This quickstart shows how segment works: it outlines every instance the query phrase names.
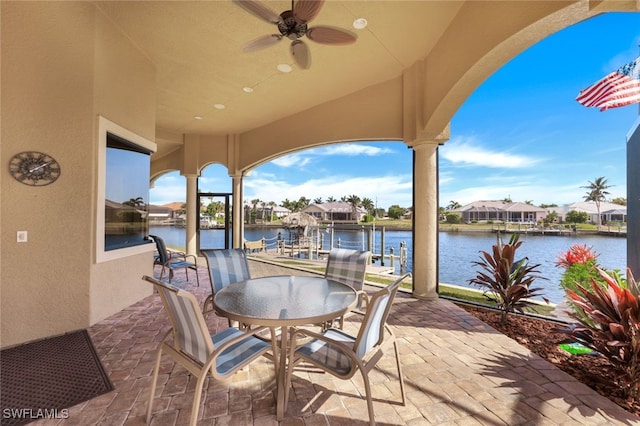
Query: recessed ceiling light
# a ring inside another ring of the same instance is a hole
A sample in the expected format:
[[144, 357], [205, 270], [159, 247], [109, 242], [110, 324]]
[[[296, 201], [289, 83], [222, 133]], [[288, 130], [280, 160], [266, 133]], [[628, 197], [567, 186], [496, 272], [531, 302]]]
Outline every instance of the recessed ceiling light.
[[356, 29], [363, 29], [368, 25], [368, 21], [364, 18], [359, 18], [355, 20], [354, 19], [353, 26]]
[[194, 119], [197, 120], [201, 120], [204, 118], [201, 116], [194, 116]]
[[243, 91], [247, 93], [251, 93], [255, 90], [251, 87], [247, 87], [249, 86], [243, 88]]
[[214, 104], [214, 108], [219, 109], [217, 110], [222, 110], [226, 108], [227, 107], [223, 104], [221, 104], [217, 103], [219, 104]]
[[290, 65], [286, 64], [279, 64], [278, 63], [277, 68], [280, 72], [287, 73], [291, 72], [292, 71], [292, 67]]

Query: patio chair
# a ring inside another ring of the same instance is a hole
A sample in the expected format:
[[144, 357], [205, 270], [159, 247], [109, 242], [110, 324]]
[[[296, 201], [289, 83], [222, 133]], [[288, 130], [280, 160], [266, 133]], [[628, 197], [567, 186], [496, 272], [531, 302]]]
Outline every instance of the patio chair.
[[[148, 235], [155, 241], [158, 254], [154, 257], [154, 265], [161, 265], [162, 267], [161, 273], [159, 278], [162, 279], [166, 268], [169, 270], [169, 282], [170, 284], [173, 277], [173, 270], [184, 268], [187, 280], [188, 282], [188, 270], [190, 269], [194, 271], [196, 277], [198, 288], [199, 286], [199, 279], [197, 269], [197, 258], [193, 255], [188, 255], [183, 252], [175, 251], [167, 249], [164, 239], [158, 236], [152, 235]], [[193, 261], [188, 260], [193, 257]]]
[[274, 330], [266, 327], [260, 327], [244, 332], [234, 328], [228, 328], [214, 335], [210, 335], [198, 302], [193, 294], [145, 275], [142, 279], [152, 283], [159, 294], [172, 327], [166, 334], [159, 345], [152, 380], [146, 416], [146, 423], [150, 421], [161, 360], [163, 353], [168, 355], [197, 378], [189, 425], [196, 425], [205, 378], [210, 373], [215, 380], [225, 380], [269, 350], [276, 350], [274, 345], [257, 338], [253, 335], [269, 329], [273, 334]]
[[[239, 249], [206, 249], [200, 250], [207, 262], [211, 285], [211, 294], [205, 300], [203, 307], [203, 313], [209, 313], [213, 308], [213, 297], [216, 292], [232, 283], [247, 280], [251, 278], [245, 250]], [[211, 309], [207, 310], [207, 304], [211, 304]]]
[[[361, 309], [366, 299], [366, 294], [362, 292], [365, 278], [366, 268], [369, 262], [371, 255], [370, 251], [361, 251], [339, 248], [337, 249], [332, 249], [329, 253], [325, 275], [327, 279], [344, 283], [349, 285], [357, 291], [360, 292], [356, 308]], [[337, 319], [339, 322], [339, 328], [342, 328], [344, 321], [344, 316]], [[324, 328], [328, 328], [332, 326], [334, 322], [330, 322]]]
[[[385, 330], [388, 335], [387, 343], [393, 342], [400, 386], [402, 405], [405, 405], [405, 395], [404, 384], [397, 342], [394, 334], [386, 323], [394, 298], [402, 281], [412, 274], [407, 273], [388, 286], [371, 295], [370, 300], [368, 304], [358, 333], [355, 337], [339, 329], [331, 328], [320, 333], [316, 333], [306, 329], [297, 329], [292, 334], [291, 346], [289, 356], [289, 366], [285, 388], [285, 401], [287, 401], [294, 367], [301, 362], [307, 362], [340, 379], [347, 380], [354, 376], [357, 371], [361, 372], [364, 383], [369, 415], [369, 419], [371, 426], [375, 424], [370, 382], [368, 376], [369, 372], [383, 355], [382, 348], [385, 341]], [[302, 345], [297, 346], [296, 341], [301, 338], [306, 339]]]

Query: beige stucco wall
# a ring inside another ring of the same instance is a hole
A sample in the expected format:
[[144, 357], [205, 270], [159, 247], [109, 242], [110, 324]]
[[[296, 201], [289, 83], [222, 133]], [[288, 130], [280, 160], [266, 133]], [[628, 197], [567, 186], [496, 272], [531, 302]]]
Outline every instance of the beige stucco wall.
[[[1, 35], [1, 161], [3, 168], [1, 187], [1, 247], [0, 296], [1, 348], [86, 327], [151, 293], [151, 289], [140, 282], [140, 275], [152, 272], [152, 252], [131, 258], [94, 264], [97, 148], [97, 115], [101, 114], [125, 127], [153, 140], [155, 123], [154, 74], [152, 65], [108, 24], [90, 3], [28, 2], [1, 2], [0, 9], [2, 22]], [[62, 174], [55, 183], [43, 187], [28, 187], [11, 178], [5, 168], [11, 156], [25, 150], [41, 151], [51, 155], [61, 164]], [[17, 230], [28, 230], [28, 243], [16, 243]]]

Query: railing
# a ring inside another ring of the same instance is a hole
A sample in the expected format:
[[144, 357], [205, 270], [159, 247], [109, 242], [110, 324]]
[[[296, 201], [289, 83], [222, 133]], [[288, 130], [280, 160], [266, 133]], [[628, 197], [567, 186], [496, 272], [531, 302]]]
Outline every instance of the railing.
[[[357, 250], [365, 250], [372, 251], [372, 260], [380, 260], [383, 267], [388, 259], [390, 268], [394, 270], [397, 262], [400, 267], [400, 273], [405, 273], [408, 262], [408, 252], [406, 242], [401, 242], [398, 251], [397, 256], [394, 247], [390, 247], [388, 253], [384, 253], [384, 243], [380, 244], [383, 250], [383, 253], [374, 253], [373, 246], [372, 236], [370, 232], [367, 239], [363, 237], [359, 240], [348, 240], [341, 238], [333, 239], [334, 227], [327, 228], [330, 233], [330, 244], [326, 244], [318, 226], [308, 228], [308, 235], [289, 235], [289, 238], [284, 238], [280, 235], [272, 238], [261, 238], [262, 243], [261, 247], [266, 251], [275, 250], [278, 255], [288, 255], [291, 257], [304, 257], [310, 259], [317, 259], [328, 254], [332, 248], [343, 248]], [[384, 226], [381, 230], [384, 236]]]

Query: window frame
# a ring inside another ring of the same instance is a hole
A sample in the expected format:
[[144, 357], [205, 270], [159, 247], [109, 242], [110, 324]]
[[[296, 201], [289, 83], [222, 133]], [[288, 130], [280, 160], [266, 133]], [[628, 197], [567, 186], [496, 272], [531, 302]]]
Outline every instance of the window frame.
[[152, 243], [133, 246], [109, 250], [105, 250], [105, 212], [106, 202], [107, 134], [109, 133], [125, 140], [145, 151], [156, 152], [156, 144], [149, 140], [113, 122], [102, 116], [98, 116], [98, 151], [96, 204], [95, 245], [95, 263], [100, 263], [154, 251], [155, 247]]

